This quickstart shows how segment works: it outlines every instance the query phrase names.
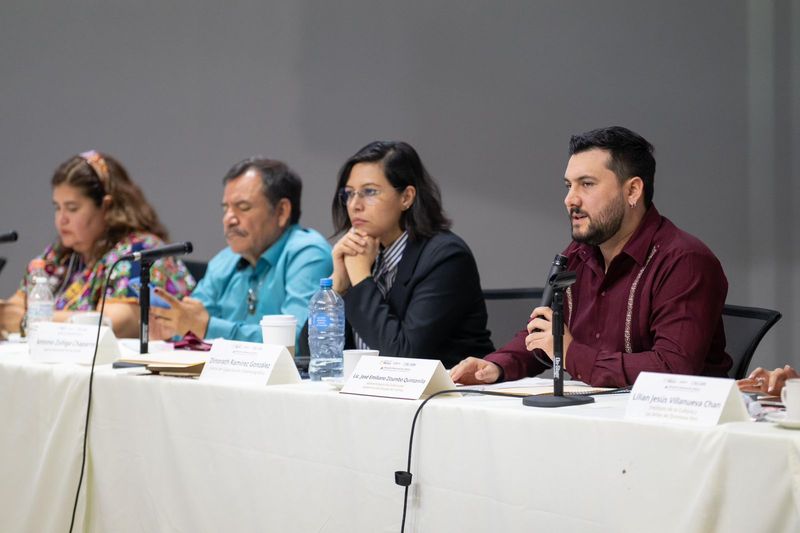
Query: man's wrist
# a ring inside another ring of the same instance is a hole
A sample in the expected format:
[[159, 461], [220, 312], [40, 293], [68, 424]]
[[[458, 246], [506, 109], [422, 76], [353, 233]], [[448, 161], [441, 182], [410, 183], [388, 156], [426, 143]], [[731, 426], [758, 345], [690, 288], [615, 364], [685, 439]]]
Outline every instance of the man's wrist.
[[498, 376], [496, 380], [497, 383], [505, 381], [504, 380], [505, 376], [503, 367], [496, 363], [492, 362], [498, 369]]
[[[193, 323], [190, 323], [189, 328], [190, 331], [202, 338], [206, 338], [208, 330], [210, 323], [210, 316], [203, 306], [203, 312], [199, 313], [199, 315]], [[186, 331], [181, 334], [186, 334]]]
[[201, 318], [200, 323], [200, 331], [198, 331], [202, 338], [206, 338], [210, 321], [210, 317], [208, 313], [204, 312]]

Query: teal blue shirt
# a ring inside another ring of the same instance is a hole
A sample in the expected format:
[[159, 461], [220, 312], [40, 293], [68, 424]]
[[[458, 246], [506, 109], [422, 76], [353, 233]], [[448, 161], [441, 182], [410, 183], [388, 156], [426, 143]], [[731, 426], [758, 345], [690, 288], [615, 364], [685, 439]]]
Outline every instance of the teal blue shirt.
[[[210, 316], [206, 338], [222, 338], [255, 342], [261, 342], [262, 336], [259, 323], [263, 315], [282, 314], [294, 315], [297, 319], [297, 336], [307, 319], [309, 299], [319, 287], [320, 278], [329, 277], [333, 269], [332, 264], [331, 248], [323, 236], [311, 229], [305, 229], [296, 224], [288, 227], [281, 237], [261, 255], [254, 267], [229, 248], [225, 248], [210, 261], [206, 273], [191, 296], [202, 302]], [[252, 288], [256, 295], [255, 310], [252, 314], [248, 312], [248, 290]]]

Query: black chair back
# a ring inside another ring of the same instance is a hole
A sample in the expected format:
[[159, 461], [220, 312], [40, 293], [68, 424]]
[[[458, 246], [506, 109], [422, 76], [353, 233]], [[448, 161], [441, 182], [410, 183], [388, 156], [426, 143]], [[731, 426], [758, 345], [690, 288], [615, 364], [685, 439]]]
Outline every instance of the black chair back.
[[782, 315], [778, 311], [762, 308], [738, 306], [725, 304], [722, 315], [726, 339], [726, 351], [733, 360], [733, 365], [729, 373], [729, 378], [740, 379], [746, 377], [748, 369], [757, 347], [763, 337], [772, 326], [779, 321]]
[[517, 288], [515, 289], [485, 289], [483, 293], [486, 304], [488, 316], [487, 327], [490, 331], [492, 343], [498, 348], [510, 341], [515, 334], [526, 327], [531, 311], [540, 304], [543, 288]]

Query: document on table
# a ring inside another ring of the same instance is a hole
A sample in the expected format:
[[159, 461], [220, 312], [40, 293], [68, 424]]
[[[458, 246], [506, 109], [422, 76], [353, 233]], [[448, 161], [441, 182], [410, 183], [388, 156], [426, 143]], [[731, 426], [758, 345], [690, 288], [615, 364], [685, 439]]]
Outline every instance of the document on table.
[[146, 365], [157, 364], [190, 365], [208, 362], [208, 352], [186, 351], [169, 351], [167, 352], [160, 352], [130, 355], [119, 360], [121, 362]]

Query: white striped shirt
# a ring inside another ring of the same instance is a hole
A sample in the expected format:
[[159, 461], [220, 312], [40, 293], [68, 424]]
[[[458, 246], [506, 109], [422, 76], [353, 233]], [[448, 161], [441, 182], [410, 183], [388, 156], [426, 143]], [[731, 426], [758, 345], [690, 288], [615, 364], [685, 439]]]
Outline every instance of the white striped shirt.
[[[390, 291], [396, 277], [399, 264], [402, 258], [408, 239], [408, 232], [404, 231], [389, 247], [382, 250], [378, 256], [373, 266], [372, 272], [372, 276], [379, 290], [385, 299]], [[361, 338], [355, 330], [352, 331], [357, 349], [372, 349]]]

